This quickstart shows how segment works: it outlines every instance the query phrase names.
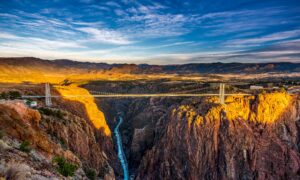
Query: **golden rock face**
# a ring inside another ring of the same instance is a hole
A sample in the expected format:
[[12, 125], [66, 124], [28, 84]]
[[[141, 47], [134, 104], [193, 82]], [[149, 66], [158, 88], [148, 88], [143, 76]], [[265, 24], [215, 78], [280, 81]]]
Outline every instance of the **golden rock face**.
[[94, 100], [93, 96], [85, 89], [77, 86], [78, 85], [73, 84], [69, 86], [54, 86], [55, 88], [64, 98], [65, 99], [73, 101], [77, 101], [81, 103], [85, 106], [86, 112], [90, 120], [96, 129], [101, 129], [104, 131], [105, 135], [110, 136], [111, 132], [106, 122], [106, 120], [103, 112], [99, 110]]
[[265, 123], [269, 124], [277, 121], [280, 117], [280, 116], [289, 105], [292, 99], [291, 95], [281, 92], [274, 92], [276, 93], [259, 94], [254, 100], [254, 97], [228, 97], [226, 100], [227, 104], [225, 108], [226, 108], [226, 115], [229, 120], [233, 120], [237, 118], [241, 118], [245, 120], [249, 120], [254, 122]]
[[240, 96], [238, 97], [228, 96], [225, 101], [226, 105], [225, 107], [226, 115], [229, 120], [234, 120], [237, 118], [241, 118], [245, 120], [248, 120], [250, 112], [251, 112], [250, 101], [254, 99], [254, 97], [244, 97]]
[[274, 123], [280, 116], [289, 105], [292, 99], [291, 95], [284, 93], [276, 92], [278, 93], [262, 94], [258, 95], [258, 102], [255, 107], [255, 111], [251, 113], [250, 118], [251, 121], [255, 121], [263, 123]]
[[236, 97], [232, 96], [228, 96], [225, 101], [226, 105], [217, 105], [213, 97], [208, 99], [203, 102], [210, 106], [206, 112], [202, 112], [203, 116], [196, 112], [194, 109], [186, 105], [182, 105], [178, 108], [173, 110], [173, 116], [176, 115], [181, 117], [184, 115], [190, 126], [194, 118], [197, 125], [201, 124], [204, 119], [208, 122], [211, 122], [220, 119], [220, 113], [224, 110], [226, 114], [226, 118], [232, 122], [238, 118], [245, 120], [261, 123], [269, 124], [274, 123], [279, 119], [281, 115], [285, 110], [290, 105], [292, 100], [292, 96], [283, 92], [275, 92], [273, 93], [263, 94], [259, 94], [256, 98], [253, 96], [244, 97], [240, 96]]
[[256, 97], [256, 99], [252, 96], [253, 97], [228, 97], [226, 100], [227, 103], [225, 108], [226, 112], [226, 115], [229, 120], [235, 120], [236, 118], [240, 118], [251, 121], [255, 122], [264, 123], [270, 124], [276, 122], [280, 117], [280, 116], [290, 104], [292, 99], [292, 96], [283, 92], [276, 92], [272, 93], [268, 93], [260, 94]]

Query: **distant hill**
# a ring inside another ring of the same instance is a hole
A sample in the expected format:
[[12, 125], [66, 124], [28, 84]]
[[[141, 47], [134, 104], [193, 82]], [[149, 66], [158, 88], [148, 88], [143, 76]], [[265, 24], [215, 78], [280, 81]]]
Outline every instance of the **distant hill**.
[[103, 63], [81, 62], [63, 59], [50, 61], [32, 57], [24, 57], [20, 58], [0, 58], [0, 70], [6, 69], [4, 67], [14, 68], [12, 67], [28, 68], [43, 71], [65, 71], [67, 68], [70, 72], [75, 71], [88, 71], [107, 72], [118, 73], [141, 74], [148, 74], [161, 73], [172, 74], [176, 73], [178, 74], [201, 73], [219, 73], [217, 74], [235, 73], [281, 73], [300, 72], [300, 63], [281, 62], [271, 63], [198, 63], [178, 65], [154, 65], [142, 64], [138, 65], [134, 64], [111, 64]]

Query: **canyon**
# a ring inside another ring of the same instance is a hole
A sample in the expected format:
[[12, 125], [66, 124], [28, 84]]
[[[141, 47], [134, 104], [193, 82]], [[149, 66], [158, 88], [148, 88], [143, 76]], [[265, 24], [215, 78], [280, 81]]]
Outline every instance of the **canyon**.
[[[56, 63], [33, 59], [36, 75], [42, 75], [36, 78], [30, 72], [32, 67], [21, 65], [17, 68], [26, 74], [22, 77], [10, 68], [0, 72], [0, 135], [0, 177], [11, 179], [165, 179], [300, 179], [300, 123], [300, 97], [298, 92], [290, 92], [284, 89], [284, 83], [297, 88], [298, 76], [276, 78], [272, 75], [255, 79], [237, 79], [225, 73], [223, 79], [210, 74], [191, 75], [187, 74], [171, 74], [172, 71], [151, 75], [152, 69], [141, 72], [133, 65], [84, 64], [61, 60]], [[246, 93], [248, 96], [225, 96], [225, 103], [221, 104], [218, 96], [200, 97], [145, 97], [141, 98], [131, 97], [106, 97], [96, 98], [91, 95], [97, 92], [116, 93], [206, 93], [218, 93], [219, 82], [226, 82], [226, 93]], [[20, 97], [12, 98], [6, 94], [35, 95], [43, 95], [45, 79], [48, 75], [51, 85], [52, 107], [46, 107], [44, 98], [32, 98], [38, 103], [38, 107], [29, 107]], [[271, 83], [282, 88], [266, 88], [262, 90], [249, 90], [250, 85], [265, 84]], [[13, 60], [9, 60], [3, 68], [16, 66]], [[164, 71], [172, 67], [160, 67], [160, 71]], [[275, 66], [268, 65], [265, 69], [273, 69]], [[175, 67], [185, 69], [186, 66]], [[298, 71], [295, 65], [294, 72]], [[71, 64], [72, 68], [66, 68]]]
[[128, 160], [131, 175], [137, 179], [264, 179], [295, 179], [299, 178], [299, 116], [299, 96], [291, 96], [284, 93], [269, 93], [246, 98], [227, 97], [225, 106], [219, 105], [218, 100], [214, 98], [182, 99], [154, 98], [135, 100], [123, 100], [118, 103], [114, 100], [101, 100], [102, 107], [106, 104], [125, 113], [124, 117], [125, 121], [121, 129], [126, 156]]

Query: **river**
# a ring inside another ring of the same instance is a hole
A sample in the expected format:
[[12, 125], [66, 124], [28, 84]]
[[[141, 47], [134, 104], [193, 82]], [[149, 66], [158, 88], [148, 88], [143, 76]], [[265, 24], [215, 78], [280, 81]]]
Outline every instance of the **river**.
[[119, 128], [123, 121], [123, 119], [120, 115], [119, 118], [118, 116], [119, 120], [119, 121], [117, 125], [114, 130], [114, 133], [117, 141], [118, 157], [121, 163], [122, 168], [124, 177], [124, 180], [129, 180], [128, 166], [127, 164], [126, 157], [124, 153], [124, 151], [122, 145], [122, 141], [121, 136], [119, 130]]

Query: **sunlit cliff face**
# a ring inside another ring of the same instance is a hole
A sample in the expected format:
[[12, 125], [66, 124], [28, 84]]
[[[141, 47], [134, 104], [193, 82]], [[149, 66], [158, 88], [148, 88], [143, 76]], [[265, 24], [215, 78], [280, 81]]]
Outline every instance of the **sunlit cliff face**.
[[77, 101], [81, 103], [85, 106], [86, 112], [90, 120], [93, 124], [96, 129], [102, 129], [105, 134], [105, 135], [110, 136], [111, 132], [106, 122], [105, 116], [104, 116], [103, 112], [99, 110], [94, 100], [93, 96], [85, 89], [77, 86], [78, 85], [73, 84], [69, 86], [54, 86], [55, 88], [63, 97], [65, 99], [73, 101]]
[[[183, 105], [178, 108], [173, 110], [173, 115], [180, 116], [185, 116], [188, 121], [189, 125], [194, 121], [198, 125], [204, 121], [212, 121], [220, 119], [221, 112], [224, 111], [227, 119], [233, 121], [239, 118], [250, 121], [255, 122], [269, 124], [275, 123], [280, 117], [288, 107], [291, 103], [292, 99], [291, 95], [281, 92], [274, 92], [276, 93], [260, 94], [256, 97], [252, 96], [244, 97], [230, 96], [226, 97], [225, 105], [219, 105], [211, 106], [204, 115], [197, 112], [192, 108], [187, 105]], [[205, 100], [207, 104], [212, 103], [210, 104], [218, 103], [218, 98], [214, 97]]]
[[228, 97], [226, 100], [227, 104], [225, 108], [226, 108], [226, 112], [228, 120], [233, 120], [239, 117], [243, 119], [255, 122], [270, 124], [275, 123], [279, 119], [281, 115], [289, 105], [292, 99], [291, 95], [285, 93], [279, 92], [274, 93], [264, 94], [259, 94], [256, 98], [255, 103], [251, 103], [254, 101], [254, 97], [246, 97], [242, 98], [232, 97]]
[[292, 96], [288, 94], [284, 93], [274, 93], [272, 94], [260, 94], [258, 97], [258, 103], [255, 107], [257, 113], [252, 113], [250, 117], [252, 121], [255, 121], [255, 118], [258, 122], [269, 123], [273, 123], [280, 118], [281, 115], [290, 104], [292, 99]]

